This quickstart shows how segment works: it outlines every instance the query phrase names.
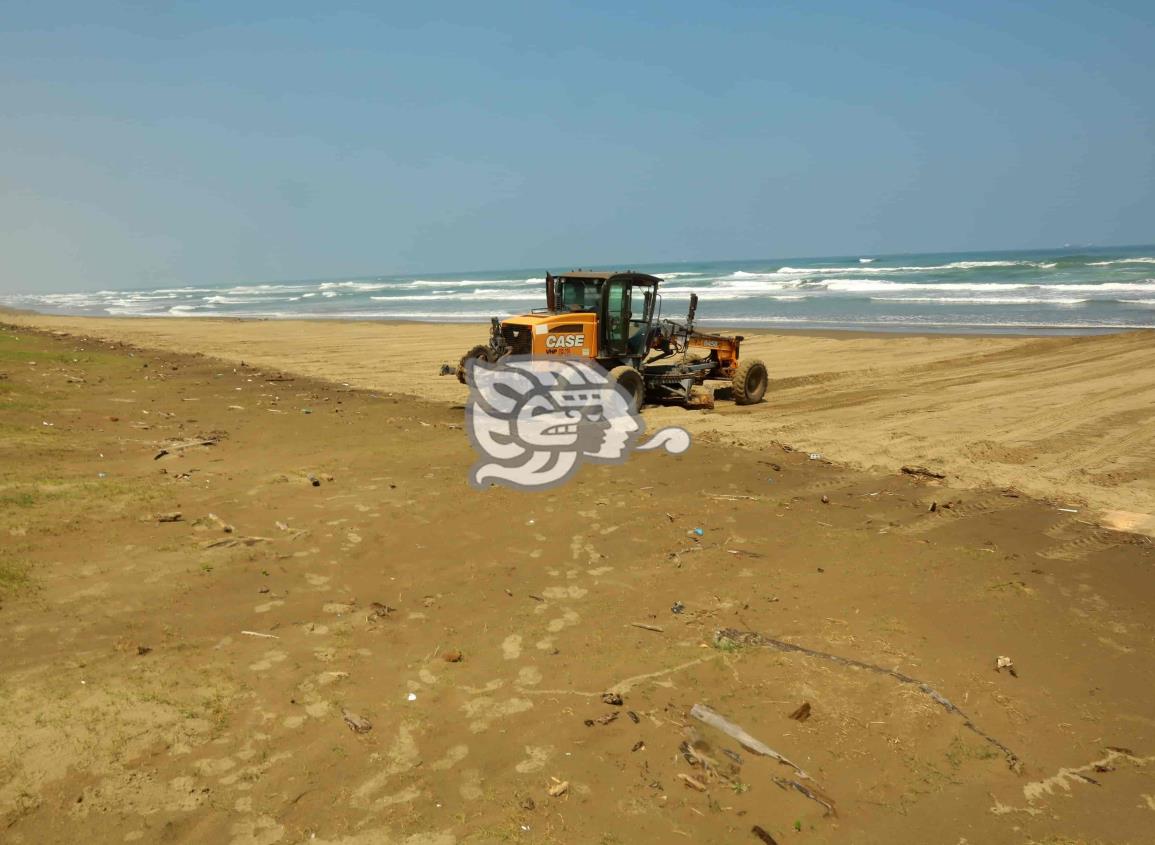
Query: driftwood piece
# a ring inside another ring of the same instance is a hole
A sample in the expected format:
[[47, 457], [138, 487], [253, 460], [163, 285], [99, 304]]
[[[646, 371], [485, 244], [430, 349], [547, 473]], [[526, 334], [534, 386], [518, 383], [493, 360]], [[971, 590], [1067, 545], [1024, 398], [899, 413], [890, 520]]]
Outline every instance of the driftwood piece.
[[728, 735], [752, 753], [769, 757], [793, 769], [799, 777], [809, 780], [813, 779], [802, 768], [748, 733], [745, 729], [705, 706], [700, 704], [695, 704], [691, 710], [690, 716]]
[[219, 442], [219, 438], [208, 438], [170, 444], [163, 448], [154, 456], [154, 460], [158, 460], [164, 456], [199, 446], [215, 446]]
[[952, 702], [928, 684], [905, 674], [866, 662], [814, 650], [752, 632], [729, 629], [724, 629], [716, 633], [716, 640], [729, 640], [735, 643], [773, 648], [780, 651], [798, 653], [819, 658], [841, 665], [888, 676], [902, 683], [911, 685], [929, 697], [949, 713], [959, 716], [963, 721], [964, 726], [998, 749], [1003, 753], [1010, 768], [1017, 773], [1022, 769], [1021, 759], [1003, 743], [977, 727], [971, 719]]
[[945, 479], [945, 474], [920, 466], [904, 465], [901, 469], [902, 473], [918, 477], [922, 477], [938, 479]]
[[775, 783], [783, 788], [791, 788], [822, 806], [827, 814], [836, 815], [833, 801], [822, 793], [814, 782], [812, 777], [796, 764], [748, 733], [745, 729], [722, 716], [704, 705], [695, 704], [690, 712], [691, 716], [731, 737], [750, 752], [762, 756], [769, 757], [793, 769], [799, 779], [811, 782], [811, 787], [789, 778], [774, 778]]
[[630, 623], [631, 626], [645, 630], [655, 632], [662, 633], [664, 629], [659, 626], [642, 623]]

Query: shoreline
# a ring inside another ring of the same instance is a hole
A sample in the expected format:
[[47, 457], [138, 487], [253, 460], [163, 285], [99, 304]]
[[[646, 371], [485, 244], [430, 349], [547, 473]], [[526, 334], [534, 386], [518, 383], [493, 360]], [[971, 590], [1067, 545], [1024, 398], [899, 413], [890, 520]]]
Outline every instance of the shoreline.
[[[1009, 326], [1004, 329], [988, 325], [929, 324], [925, 326], [899, 325], [888, 327], [873, 324], [813, 326], [802, 323], [738, 323], [697, 319], [695, 325], [707, 330], [748, 336], [774, 334], [821, 337], [1013, 337], [1027, 338], [1100, 336], [1141, 332], [1155, 332], [1155, 327], [1115, 326], [1050, 326], [1043, 324], [1024, 326]], [[456, 318], [445, 319], [356, 316], [327, 316], [319, 314], [272, 316], [164, 314], [146, 315], [79, 314], [50, 312], [0, 305], [0, 316], [9, 315], [43, 318], [98, 320], [161, 320], [206, 322], [277, 323], [295, 322], [337, 324], [366, 324], [392, 326], [420, 325], [463, 327], [488, 326], [488, 318], [467, 321]]]

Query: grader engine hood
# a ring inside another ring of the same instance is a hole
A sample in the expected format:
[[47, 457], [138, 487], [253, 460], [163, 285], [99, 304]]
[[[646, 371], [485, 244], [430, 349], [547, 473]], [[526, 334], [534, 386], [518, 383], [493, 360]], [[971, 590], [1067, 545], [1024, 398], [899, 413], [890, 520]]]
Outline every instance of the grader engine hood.
[[598, 353], [597, 322], [596, 315], [592, 313], [573, 313], [557, 315], [526, 315], [511, 317], [496, 323], [494, 343], [507, 349], [512, 354], [530, 354], [544, 356], [572, 356], [586, 358], [596, 358]]

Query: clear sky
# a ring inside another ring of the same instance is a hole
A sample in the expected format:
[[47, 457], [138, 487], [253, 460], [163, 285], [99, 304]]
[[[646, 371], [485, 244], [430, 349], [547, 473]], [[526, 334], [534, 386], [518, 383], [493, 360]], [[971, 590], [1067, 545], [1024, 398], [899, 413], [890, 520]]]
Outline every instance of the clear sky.
[[799, 2], [405, 2], [23, 2], [0, 0], [0, 291], [34, 291], [576, 264], [1155, 242], [1155, 2], [803, 0]]

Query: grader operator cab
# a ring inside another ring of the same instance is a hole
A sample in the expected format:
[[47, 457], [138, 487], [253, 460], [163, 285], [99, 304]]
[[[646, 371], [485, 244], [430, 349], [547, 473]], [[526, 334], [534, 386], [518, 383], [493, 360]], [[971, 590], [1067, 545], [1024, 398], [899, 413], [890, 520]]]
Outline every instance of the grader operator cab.
[[546, 274], [546, 308], [502, 320], [493, 317], [489, 342], [473, 347], [461, 360], [457, 370], [458, 379], [466, 384], [468, 360], [477, 359], [495, 362], [508, 355], [571, 356], [596, 361], [633, 396], [638, 409], [647, 401], [696, 407], [713, 405], [712, 393], [694, 389], [709, 380], [730, 380], [734, 400], [741, 405], [758, 403], [769, 385], [765, 363], [756, 359], [738, 359], [742, 336], [698, 332], [693, 326], [698, 299], [692, 293], [687, 318], [682, 321], [661, 318], [660, 278], [641, 273], [579, 270], [556, 276]]

